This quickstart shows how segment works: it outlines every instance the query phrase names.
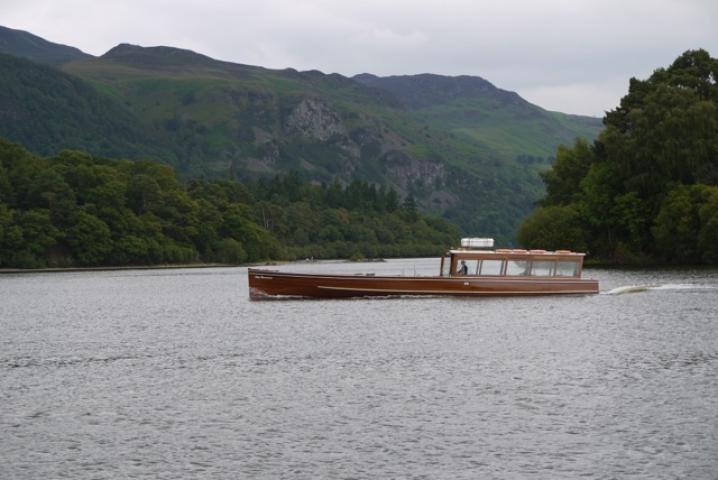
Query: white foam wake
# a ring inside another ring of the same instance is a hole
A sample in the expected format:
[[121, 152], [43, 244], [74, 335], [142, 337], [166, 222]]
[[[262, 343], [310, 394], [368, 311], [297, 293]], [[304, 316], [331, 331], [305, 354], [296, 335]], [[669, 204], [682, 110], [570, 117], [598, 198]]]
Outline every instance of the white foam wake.
[[707, 290], [718, 289], [718, 285], [692, 284], [665, 284], [661, 285], [657, 284], [649, 284], [647, 285], [628, 285], [619, 287], [600, 293], [604, 295], [618, 295], [651, 291], [682, 290]]
[[663, 285], [658, 285], [651, 288], [654, 290], [707, 290], [718, 289], [718, 285], [694, 284], [667, 284]]

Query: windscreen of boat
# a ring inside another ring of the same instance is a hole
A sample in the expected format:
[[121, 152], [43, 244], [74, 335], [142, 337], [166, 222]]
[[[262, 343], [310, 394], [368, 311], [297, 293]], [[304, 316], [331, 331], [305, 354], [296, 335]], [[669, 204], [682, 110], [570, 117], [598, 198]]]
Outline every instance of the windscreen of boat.
[[450, 257], [442, 257], [441, 268], [441, 276], [446, 277], [450, 276], [451, 261]]

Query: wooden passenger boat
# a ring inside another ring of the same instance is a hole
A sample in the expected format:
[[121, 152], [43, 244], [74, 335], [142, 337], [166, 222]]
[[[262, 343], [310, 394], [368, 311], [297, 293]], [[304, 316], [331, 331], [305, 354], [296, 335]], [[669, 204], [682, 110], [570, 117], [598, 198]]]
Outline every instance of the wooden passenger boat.
[[506, 249], [486, 249], [486, 245], [493, 246], [493, 239], [462, 239], [462, 248], [449, 250], [441, 259], [439, 275], [433, 276], [338, 275], [293, 273], [257, 268], [248, 269], [250, 299], [254, 300], [285, 297], [334, 298], [409, 295], [498, 296], [578, 294], [598, 294], [598, 281], [581, 278], [584, 254], [565, 250], [554, 251]]

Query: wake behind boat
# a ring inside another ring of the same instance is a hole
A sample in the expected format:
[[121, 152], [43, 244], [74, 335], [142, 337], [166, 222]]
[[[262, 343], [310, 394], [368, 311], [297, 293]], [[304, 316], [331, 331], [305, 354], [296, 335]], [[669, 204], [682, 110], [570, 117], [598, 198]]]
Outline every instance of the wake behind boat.
[[282, 272], [274, 270], [255, 268], [248, 269], [250, 299], [255, 300], [282, 297], [336, 298], [407, 295], [500, 296], [578, 294], [598, 294], [598, 281], [581, 278], [584, 254], [565, 250], [549, 251], [541, 250], [493, 249], [493, 239], [464, 238], [462, 242], [462, 248], [449, 250], [440, 260], [439, 276], [411, 276], [312, 274]]

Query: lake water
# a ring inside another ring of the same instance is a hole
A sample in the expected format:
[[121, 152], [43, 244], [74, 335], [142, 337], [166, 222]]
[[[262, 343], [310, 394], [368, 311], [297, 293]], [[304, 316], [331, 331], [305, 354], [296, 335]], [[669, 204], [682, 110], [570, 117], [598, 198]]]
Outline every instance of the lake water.
[[[718, 271], [587, 271], [585, 277], [600, 279], [602, 295], [575, 297], [511, 298], [399, 298], [395, 299], [248, 301], [246, 268], [221, 268], [0, 275], [0, 479], [79, 479], [288, 478], [292, 479], [407, 478], [450, 479], [510, 478], [661, 478], [718, 479]], [[434, 274], [438, 268], [436, 260], [398, 260], [374, 264], [290, 264], [295, 270]]]

